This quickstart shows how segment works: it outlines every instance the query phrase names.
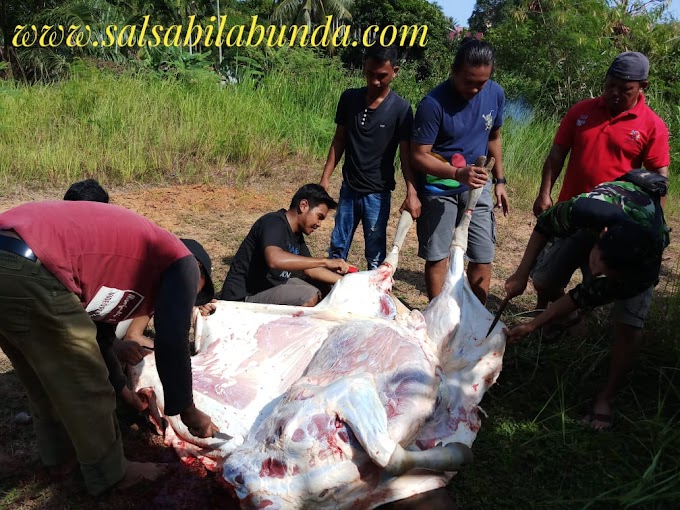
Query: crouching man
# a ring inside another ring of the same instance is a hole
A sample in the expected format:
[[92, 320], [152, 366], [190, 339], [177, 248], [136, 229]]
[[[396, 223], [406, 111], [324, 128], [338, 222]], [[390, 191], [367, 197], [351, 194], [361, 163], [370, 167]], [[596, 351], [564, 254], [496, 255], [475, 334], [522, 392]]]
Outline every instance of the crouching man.
[[126, 319], [154, 313], [156, 329], [155, 354], [159, 376], [164, 388], [165, 415], [179, 415], [191, 434], [200, 437], [210, 437], [218, 431], [210, 417], [194, 406], [188, 336], [193, 308], [197, 295], [206, 303], [212, 297], [213, 287], [209, 274], [201, 271], [196, 258], [179, 239], [138, 214], [114, 205], [87, 201], [53, 201], [24, 204], [0, 214], [0, 346], [10, 360], [28, 393], [40, 458], [45, 465], [54, 467], [68, 465], [77, 459], [88, 491], [95, 496], [114, 486], [125, 487], [146, 479], [153, 480], [165, 471], [161, 465], [126, 461], [115, 412], [116, 402], [108, 371], [98, 345], [95, 321], [113, 324]]
[[607, 383], [595, 399], [592, 412], [587, 419], [592, 428], [599, 430], [610, 428], [612, 420], [612, 402], [625, 374], [629, 371], [642, 339], [642, 329], [652, 301], [653, 288], [658, 282], [662, 252], [670, 241], [660, 202], [667, 189], [667, 178], [642, 170], [633, 170], [616, 181], [601, 184], [588, 193], [584, 193], [550, 208], [540, 215], [518, 269], [505, 283], [506, 297], [511, 298], [521, 295], [525, 290], [529, 276], [539, 254], [551, 237], [569, 238], [571, 244], [580, 246], [569, 263], [575, 266], [565, 269], [572, 272], [580, 265], [584, 276], [583, 283], [578, 285], [529, 322], [515, 327], [507, 332], [509, 340], [516, 340], [581, 308], [589, 308], [615, 302], [612, 318], [614, 325], [614, 339]]
[[257, 220], [239, 248], [225, 280], [220, 296], [223, 300], [299, 306], [314, 306], [321, 300], [321, 292], [317, 286], [293, 276], [293, 272], [299, 271], [315, 283], [332, 285], [348, 272], [349, 266], [343, 259], [312, 258], [303, 236], [315, 231], [331, 210], [336, 208], [337, 204], [320, 185], [306, 184], [299, 189], [293, 197], [289, 208], [266, 214]]

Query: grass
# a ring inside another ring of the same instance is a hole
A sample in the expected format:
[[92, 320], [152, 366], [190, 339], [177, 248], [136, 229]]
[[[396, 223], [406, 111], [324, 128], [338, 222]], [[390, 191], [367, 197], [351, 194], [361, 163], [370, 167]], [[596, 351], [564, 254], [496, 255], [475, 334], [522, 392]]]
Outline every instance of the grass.
[[[258, 83], [222, 86], [209, 79], [181, 80], [87, 72], [70, 81], [28, 88], [0, 82], [0, 196], [11, 196], [18, 188], [42, 187], [44, 196], [58, 199], [68, 182], [93, 175], [110, 187], [125, 206], [137, 208], [142, 200], [150, 200], [143, 213], [180, 233], [202, 240], [214, 257], [217, 284], [225, 275], [230, 258], [255, 218], [265, 211], [285, 206], [292, 190], [303, 181], [316, 181], [333, 132], [336, 100], [343, 89], [357, 79], [318, 71], [306, 80], [276, 74]], [[475, 443], [476, 462], [453, 480], [450, 489], [461, 509], [676, 508], [680, 497], [680, 436], [677, 432], [680, 404], [680, 286], [677, 243], [674, 239], [648, 326], [641, 358], [618, 399], [614, 431], [595, 434], [579, 423], [602, 381], [609, 351], [609, 326], [606, 311], [590, 315], [585, 333], [548, 344], [538, 334], [506, 350], [503, 372], [481, 405], [488, 414]], [[492, 291], [495, 300], [500, 293], [500, 284], [516, 266], [531, 228], [530, 208], [538, 188], [538, 177], [557, 125], [555, 120], [536, 117], [529, 122], [509, 117], [503, 130], [503, 144], [513, 215], [499, 226], [499, 244]], [[83, 495], [82, 486], [64, 488], [24, 469], [21, 475], [0, 476], [0, 508], [92, 508], [139, 508], [150, 505], [148, 496], [95, 501]], [[27, 406], [14, 375], [0, 369], [0, 450], [12, 452], [34, 448], [31, 431], [13, 426], [13, 415]], [[420, 308], [425, 304], [422, 268], [411, 237], [404, 249], [395, 292], [408, 303]], [[194, 191], [188, 202], [173, 199], [172, 192], [153, 193], [161, 183], [210, 183]], [[678, 230], [679, 179], [673, 175], [666, 216]], [[504, 319], [521, 320], [533, 304], [530, 296], [512, 303]], [[331, 225], [323, 224], [323, 230], [310, 238], [313, 253], [324, 253]], [[655, 104], [671, 127], [680, 125], [680, 109]], [[349, 261], [362, 266], [363, 246], [359, 232]], [[220, 192], [219, 185], [239, 182], [239, 189]], [[404, 192], [400, 185], [393, 204], [396, 212]], [[145, 440], [125, 430], [127, 449], [132, 434], [138, 445]], [[672, 140], [672, 156], [680, 157], [676, 139]], [[203, 222], [210, 213], [220, 221]], [[340, 171], [332, 184], [337, 190]]]
[[[242, 182], [254, 176], [273, 177], [282, 171], [281, 162], [313, 160], [321, 167], [334, 131], [334, 118], [337, 99], [345, 88], [363, 84], [357, 76], [342, 74], [336, 67], [311, 69], [309, 76], [274, 73], [258, 81], [245, 81], [236, 85], [222, 85], [209, 73], [186, 74], [177, 80], [147, 74], [104, 72], [79, 64], [72, 79], [52, 84], [25, 86], [0, 81], [0, 190], [18, 182], [41, 186], [47, 183], [65, 185], [84, 176], [96, 177], [108, 185], [126, 183]], [[504, 158], [509, 180], [515, 187], [515, 199], [524, 207], [530, 205], [536, 194], [543, 161], [549, 150], [558, 120], [539, 115], [515, 120], [510, 107], [503, 133]], [[680, 128], [680, 107], [654, 100], [654, 104], [674, 133]], [[407, 91], [415, 106], [419, 90], [411, 75], [394, 81], [394, 89]], [[680, 193], [680, 178], [671, 172], [671, 196]], [[680, 145], [673, 135], [671, 147], [673, 160], [680, 158]], [[672, 203], [666, 213], [675, 214]]]

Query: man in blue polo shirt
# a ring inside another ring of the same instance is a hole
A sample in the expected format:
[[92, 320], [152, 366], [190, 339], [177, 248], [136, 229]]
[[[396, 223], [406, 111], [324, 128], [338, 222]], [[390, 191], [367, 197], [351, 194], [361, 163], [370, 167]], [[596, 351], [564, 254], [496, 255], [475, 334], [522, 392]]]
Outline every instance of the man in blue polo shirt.
[[503, 173], [500, 129], [503, 121], [504, 91], [498, 84], [490, 79], [494, 63], [494, 51], [488, 43], [472, 40], [461, 45], [456, 54], [452, 67], [450, 78], [435, 88], [421, 101], [416, 113], [411, 141], [411, 153], [412, 165], [417, 175], [418, 193], [423, 207], [417, 225], [419, 244], [418, 255], [425, 260], [425, 276], [429, 300], [441, 293], [447, 271], [449, 249], [455, 227], [466, 209], [467, 189], [485, 187], [472, 216], [467, 254], [469, 262], [467, 273], [472, 290], [482, 303], [486, 302], [489, 289], [495, 241], [495, 220], [491, 195], [491, 185], [483, 168], [474, 165], [479, 156], [495, 157], [496, 162], [492, 170], [497, 206], [507, 215], [509, 206]]
[[383, 262], [386, 255], [386, 229], [390, 211], [391, 192], [395, 187], [395, 154], [399, 146], [402, 171], [406, 184], [406, 199], [402, 207], [410, 212], [414, 218], [419, 215], [420, 205], [410, 169], [409, 152], [409, 141], [413, 118], [410, 104], [390, 89], [390, 83], [398, 73], [397, 50], [393, 47], [383, 47], [377, 44], [366, 49], [363, 66], [367, 87], [344, 90], [339, 100], [335, 120], [337, 126], [320, 182], [321, 186], [328, 191], [330, 177], [344, 153], [343, 178], [328, 257], [346, 260], [354, 233], [360, 221], [362, 222], [365, 242], [365, 253], [368, 269], [373, 269]]

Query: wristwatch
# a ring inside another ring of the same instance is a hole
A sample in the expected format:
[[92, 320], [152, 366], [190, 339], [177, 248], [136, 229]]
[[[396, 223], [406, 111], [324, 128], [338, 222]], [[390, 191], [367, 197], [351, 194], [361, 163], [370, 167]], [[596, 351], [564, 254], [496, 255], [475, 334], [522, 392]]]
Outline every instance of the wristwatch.
[[493, 178], [492, 181], [493, 184], [506, 184], [507, 182], [507, 181], [504, 177], [502, 178]]

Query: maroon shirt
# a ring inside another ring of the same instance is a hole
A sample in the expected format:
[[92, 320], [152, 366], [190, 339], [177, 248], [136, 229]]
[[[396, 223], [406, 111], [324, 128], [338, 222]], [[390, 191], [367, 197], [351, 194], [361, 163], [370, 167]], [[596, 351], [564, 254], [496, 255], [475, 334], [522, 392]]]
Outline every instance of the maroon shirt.
[[175, 261], [192, 254], [178, 238], [140, 215], [118, 206], [86, 201], [50, 201], [24, 204], [0, 215], [0, 229], [14, 229], [35, 253], [39, 260], [67, 289], [77, 294], [92, 320], [116, 323], [130, 318], [153, 313], [156, 295], [161, 273]]
[[34, 252], [43, 265], [69, 290], [77, 295], [94, 321], [113, 323], [129, 318], [154, 313], [155, 333], [155, 355], [158, 372], [164, 389], [166, 415], [177, 415], [193, 403], [188, 336], [199, 277], [199, 270], [195, 258], [178, 238], [136, 213], [114, 205], [83, 201], [52, 201], [27, 203], [0, 214], [0, 230], [14, 229]]

